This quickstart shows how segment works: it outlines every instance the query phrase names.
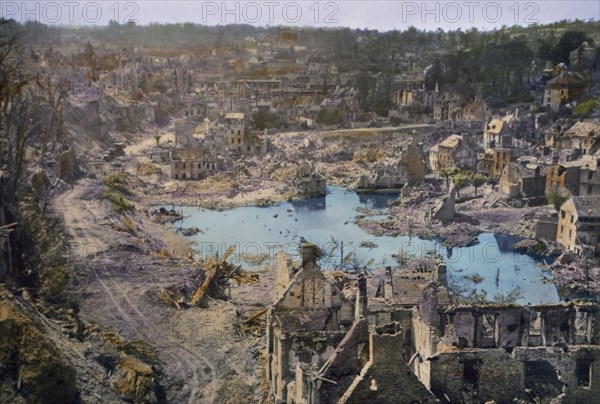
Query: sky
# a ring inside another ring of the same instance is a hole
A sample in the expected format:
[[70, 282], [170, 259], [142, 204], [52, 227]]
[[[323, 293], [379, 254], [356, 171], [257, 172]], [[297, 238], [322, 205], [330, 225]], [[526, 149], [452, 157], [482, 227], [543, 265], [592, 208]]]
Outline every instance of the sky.
[[275, 25], [365, 28], [386, 31], [395, 29], [400, 30], [413, 26], [419, 29], [434, 30], [441, 29], [448, 30], [476, 28], [482, 30], [498, 29], [502, 26], [540, 24], [558, 21], [563, 19], [600, 20], [600, 0], [551, 0], [523, 1], [511, 0], [481, 1], [466, 0], [462, 1], [442, 0], [438, 1], [420, 0], [416, 1], [342, 0], [333, 1], [321, 0], [267, 0], [245, 1], [157, 0], [120, 1], [110, 0], [83, 1], [67, 0], [61, 1], [3, 0], [0, 4], [0, 17], [13, 18], [18, 21], [35, 20], [51, 25], [106, 25], [110, 19], [123, 23], [132, 20], [139, 24], [192, 22], [208, 25], [243, 23], [259, 26]]

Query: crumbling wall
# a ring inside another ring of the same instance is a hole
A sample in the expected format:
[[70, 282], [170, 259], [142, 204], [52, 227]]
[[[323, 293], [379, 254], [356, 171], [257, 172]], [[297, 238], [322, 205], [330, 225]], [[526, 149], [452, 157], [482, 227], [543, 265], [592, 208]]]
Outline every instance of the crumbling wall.
[[512, 359], [506, 351], [501, 349], [492, 349], [488, 350], [465, 350], [461, 352], [445, 353], [440, 353], [434, 357], [426, 359], [430, 364], [431, 371], [430, 378], [430, 390], [439, 397], [447, 396], [451, 402], [469, 402], [477, 396], [476, 402], [482, 402], [494, 400], [496, 402], [511, 402], [513, 398], [525, 398], [522, 382], [523, 378], [523, 364]]
[[368, 360], [368, 353], [369, 335], [368, 324], [365, 319], [360, 319], [355, 322], [340, 344], [336, 348], [334, 353], [323, 367], [327, 369], [322, 376], [329, 380], [335, 381], [335, 383], [324, 381], [318, 381], [318, 402], [323, 403], [329, 403], [336, 402], [348, 388], [354, 379], [357, 373], [364, 365]]
[[276, 299], [281, 298], [288, 287], [290, 283], [294, 273], [292, 268], [292, 264], [291, 260], [287, 254], [281, 252], [276, 255], [275, 272], [275, 277]]
[[468, 350], [458, 353], [441, 353], [430, 359], [431, 365], [431, 390], [440, 397], [447, 395], [452, 402], [463, 402], [469, 398], [476, 398], [477, 402], [493, 401], [498, 402], [511, 402], [515, 398], [531, 401], [536, 397], [549, 399], [564, 394], [561, 402], [570, 403], [584, 402], [588, 403], [597, 402], [600, 398], [600, 378], [599, 347], [576, 347], [567, 354], [560, 348], [530, 348], [518, 347], [510, 354], [502, 349], [478, 350]]
[[[304, 383], [296, 384], [296, 366], [307, 367], [312, 371], [318, 370], [331, 356], [347, 332], [345, 327], [350, 326], [354, 319], [354, 305], [331, 283], [325, 277], [316, 264], [317, 248], [315, 244], [303, 243], [301, 247], [301, 255], [302, 269], [296, 274], [268, 313], [267, 328], [269, 363], [268, 373], [274, 398], [277, 402], [286, 400], [288, 395], [298, 396], [298, 389], [304, 390]], [[286, 273], [289, 267], [282, 256], [278, 263], [279, 278], [282, 283], [292, 274]]]
[[535, 233], [536, 238], [539, 238], [547, 240], [555, 240], [556, 238], [558, 222], [558, 217], [547, 217], [545, 218], [540, 218], [536, 224], [536, 235]]
[[363, 403], [367, 402], [386, 403], [409, 403], [413, 402], [426, 403], [436, 402], [435, 398], [419, 380], [402, 359], [401, 350], [397, 349], [398, 344], [403, 340], [402, 332], [394, 334], [384, 334], [370, 333], [370, 361], [362, 370], [348, 392], [339, 403]]
[[551, 398], [566, 393], [562, 402], [596, 402], [600, 393], [600, 376], [596, 373], [600, 365], [597, 361], [600, 349], [597, 345], [597, 309], [592, 305], [566, 305], [562, 306], [541, 306], [530, 308], [513, 306], [465, 307], [454, 308], [439, 318], [447, 316], [449, 320], [440, 339], [436, 336], [441, 330], [428, 324], [422, 319], [413, 322], [415, 345], [419, 355], [412, 367], [421, 381], [439, 397], [447, 396], [452, 402], [463, 402], [471, 400], [482, 402], [493, 400], [497, 402], [509, 402], [514, 398], [533, 401], [534, 397]]
[[452, 186], [450, 191], [447, 197], [444, 197], [442, 201], [434, 208], [434, 213], [433, 217], [436, 219], [444, 222], [453, 220], [455, 215], [456, 187]]

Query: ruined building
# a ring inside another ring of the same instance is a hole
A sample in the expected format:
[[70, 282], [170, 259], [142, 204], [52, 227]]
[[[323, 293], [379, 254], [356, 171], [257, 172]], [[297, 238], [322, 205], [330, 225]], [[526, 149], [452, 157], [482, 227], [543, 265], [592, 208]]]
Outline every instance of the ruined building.
[[317, 250], [316, 245], [304, 243], [301, 247], [302, 268], [294, 275], [288, 277], [288, 267], [281, 257], [278, 258], [278, 284], [283, 286], [287, 283], [285, 278], [290, 279], [284, 291], [268, 312], [267, 328], [268, 376], [272, 396], [276, 402], [316, 402], [315, 384], [319, 382], [319, 371], [336, 347], [345, 337], [348, 329], [353, 325], [355, 315], [353, 303], [346, 299], [341, 292], [327, 280], [316, 264]]
[[513, 140], [513, 132], [509, 125], [508, 121], [511, 117], [507, 116], [502, 119], [495, 118], [486, 124], [483, 134], [483, 145], [485, 151], [477, 163], [477, 171], [491, 177], [499, 177], [507, 164], [516, 157], [514, 147], [512, 146]]
[[594, 160], [589, 156], [585, 156], [578, 160], [562, 162], [550, 165], [547, 170], [546, 181], [546, 194], [555, 193], [562, 195], [578, 195], [579, 193], [582, 174], [582, 168], [588, 167]]
[[576, 72], [569, 71], [565, 65], [561, 63], [555, 67], [556, 77], [548, 81], [545, 87], [544, 94], [543, 105], [553, 109], [557, 109], [562, 105], [567, 104], [584, 96], [589, 88], [590, 82], [589, 78], [583, 74]]
[[527, 164], [525, 161], [508, 163], [503, 170], [500, 180], [500, 191], [509, 198], [520, 198], [527, 199], [539, 197], [542, 203], [544, 202], [546, 179], [545, 175], [542, 175], [542, 167], [534, 164]]
[[215, 155], [214, 152], [203, 147], [197, 147], [195, 148], [184, 148], [174, 149], [171, 153], [170, 162], [171, 174], [171, 178], [175, 179], [190, 180], [197, 180], [205, 178], [222, 170], [224, 164], [223, 159]]
[[529, 401], [559, 397], [565, 402], [596, 402], [600, 399], [599, 370], [600, 355], [597, 305], [567, 305], [524, 307], [505, 305], [495, 305], [443, 308], [437, 303], [435, 289], [431, 289], [414, 310], [413, 332], [415, 344], [415, 358], [410, 365], [424, 385], [444, 402], [512, 402], [516, 398]]
[[509, 148], [512, 144], [512, 131], [509, 126], [506, 122], [500, 119], [492, 119], [486, 126], [484, 130], [483, 139], [483, 145], [485, 150], [492, 148]]
[[587, 164], [580, 169], [580, 184], [579, 195], [584, 196], [600, 195], [600, 173], [599, 166], [600, 158], [598, 158]]
[[565, 248], [578, 253], [582, 252], [584, 246], [588, 246], [592, 248], [597, 248], [600, 241], [600, 196], [575, 196], [570, 198], [561, 206], [560, 211], [556, 240]]
[[505, 166], [513, 159], [513, 150], [510, 148], [495, 148], [491, 149], [487, 149], [484, 155], [479, 160], [477, 164], [477, 172], [493, 177], [497, 177], [500, 176]]
[[467, 168], [471, 169], [476, 167], [477, 161], [477, 154], [475, 149], [467, 136], [463, 135], [453, 134], [441, 142], [430, 149], [429, 157], [429, 161], [432, 172], [439, 176], [445, 171], [448, 171], [454, 168], [459, 167]]
[[246, 132], [245, 113], [229, 113], [223, 118], [222, 123], [227, 147], [231, 150], [236, 150], [240, 152], [245, 151], [246, 141]]
[[600, 402], [600, 320], [597, 304], [566, 304], [527, 306], [493, 304], [470, 306], [457, 305], [446, 287], [445, 266], [433, 258], [417, 258], [401, 263], [400, 268], [351, 276], [327, 278], [317, 267], [317, 246], [305, 242], [301, 247], [301, 265], [297, 267], [282, 255], [277, 258], [277, 300], [268, 312], [267, 328], [268, 376], [271, 398], [277, 403], [356, 403], [365, 402], [388, 403], [459, 403], [512, 402], [516, 399], [528, 402]]
[[259, 155], [264, 154], [268, 151], [269, 143], [266, 136], [259, 136], [249, 131], [246, 114], [242, 113], [229, 113], [222, 117], [219, 121], [215, 128], [215, 137], [222, 138], [226, 150], [234, 155], [248, 154], [253, 155]]
[[405, 184], [413, 185], [423, 180], [425, 175], [425, 164], [423, 152], [419, 146], [412, 137], [411, 143], [404, 146], [399, 151], [399, 157], [393, 161], [386, 162], [381, 164], [379, 163], [373, 168], [370, 175], [361, 176], [358, 186], [359, 189], [396, 190], [400, 190]]
[[580, 121], [565, 129], [560, 126], [548, 130], [545, 135], [545, 145], [555, 150], [576, 150], [583, 155], [591, 155], [600, 149], [600, 124], [597, 122]]

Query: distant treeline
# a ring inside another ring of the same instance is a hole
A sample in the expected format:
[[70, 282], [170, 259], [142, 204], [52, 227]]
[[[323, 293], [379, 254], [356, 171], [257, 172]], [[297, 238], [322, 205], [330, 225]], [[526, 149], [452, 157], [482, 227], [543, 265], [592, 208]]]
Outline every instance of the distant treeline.
[[[351, 84], [360, 87], [364, 102], [385, 110], [390, 102], [389, 86], [394, 75], [410, 72], [427, 72], [425, 84], [428, 89], [433, 89], [438, 82], [441, 91], [451, 91], [469, 99], [477, 94], [504, 102], [529, 101], [531, 97], [531, 82], [549, 62], [569, 64], [569, 53], [586, 41], [592, 45], [600, 43], [600, 21], [563, 20], [554, 24], [504, 27], [489, 31], [480, 31], [476, 29], [447, 31], [441, 29], [426, 31], [410, 27], [402, 31], [397, 30], [382, 32], [366, 29], [293, 27], [258, 27], [247, 25], [206, 26], [192, 23], [137, 25], [133, 23], [119, 24], [113, 20], [106, 26], [58, 27], [35, 22], [4, 24], [12, 29], [22, 29], [24, 43], [38, 45], [60, 45], [94, 43], [104, 43], [125, 47], [163, 48], [176, 53], [178, 49], [200, 49], [214, 51], [219, 55], [242, 57], [247, 48], [272, 49], [278, 58], [292, 60], [303, 53], [297, 52], [298, 46], [307, 47], [311, 61], [334, 64], [340, 72], [360, 71]], [[377, 88], [376, 95], [370, 88]], [[323, 77], [325, 83], [329, 77]]]

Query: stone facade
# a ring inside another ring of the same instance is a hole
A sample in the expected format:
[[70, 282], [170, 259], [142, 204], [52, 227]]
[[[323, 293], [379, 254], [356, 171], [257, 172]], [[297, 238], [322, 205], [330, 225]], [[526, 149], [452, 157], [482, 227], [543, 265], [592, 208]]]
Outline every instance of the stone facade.
[[476, 167], [477, 161], [477, 155], [475, 149], [471, 144], [468, 137], [454, 134], [450, 136], [440, 143], [430, 149], [429, 158], [429, 162], [432, 172], [438, 176], [445, 171], [458, 167], [467, 168], [471, 169]]
[[512, 131], [507, 123], [500, 119], [492, 119], [486, 126], [484, 130], [483, 139], [483, 145], [484, 149], [497, 148], [506, 148], [512, 146]]
[[208, 150], [203, 148], [180, 148], [172, 151], [170, 159], [171, 178], [181, 180], [196, 180], [205, 178], [222, 170], [223, 162], [220, 158]]
[[543, 197], [545, 192], [546, 180], [545, 176], [541, 175], [541, 167], [530, 167], [517, 163], [512, 162], [507, 164], [503, 170], [500, 180], [500, 191], [509, 198], [526, 198]]
[[477, 162], [477, 171], [490, 177], [499, 177], [507, 164], [512, 160], [513, 154], [513, 150], [509, 148], [496, 148], [492, 149], [487, 149], [483, 157]]
[[600, 125], [598, 122], [582, 121], [574, 124], [566, 129], [552, 128], [547, 131], [545, 137], [545, 145], [556, 150], [566, 150], [571, 149], [579, 151], [579, 155], [593, 155], [600, 147]]
[[585, 96], [590, 83], [589, 79], [584, 75], [580, 73], [568, 71], [565, 65], [561, 64], [556, 69], [557, 76], [550, 80], [546, 85], [544, 93], [543, 105], [553, 109], [557, 109], [562, 105], [566, 104]]
[[592, 162], [586, 165], [580, 169], [580, 174], [579, 195], [584, 196], [595, 196], [600, 195], [600, 170], [598, 170], [598, 165], [600, 159]]
[[467, 402], [511, 402], [515, 399], [527, 401], [596, 402], [600, 401], [600, 322], [598, 305], [577, 303], [521, 307], [516, 305], [491, 304], [472, 306], [455, 306], [446, 288], [445, 266], [439, 265], [426, 269], [422, 261], [404, 265], [391, 276], [391, 289], [388, 295], [387, 281], [382, 287], [377, 274], [368, 279], [362, 274], [356, 278], [355, 305], [345, 287], [343, 295], [316, 267], [314, 244], [303, 243], [301, 247], [302, 266], [295, 270], [289, 259], [278, 259], [277, 277], [278, 299], [269, 312], [267, 321], [268, 375], [272, 400], [282, 403], [349, 403], [372, 402], [390, 403]]
[[306, 243], [301, 245], [302, 268], [294, 276], [285, 291], [268, 312], [267, 325], [268, 376], [272, 398], [277, 402], [301, 402], [313, 396], [314, 392], [297, 385], [302, 379], [298, 374], [320, 368], [330, 356], [346, 334], [346, 327], [350, 327], [354, 320], [354, 305], [332, 284], [328, 281], [317, 266], [317, 246]]
[[553, 192], [562, 195], [579, 195], [580, 188], [581, 172], [582, 167], [584, 167], [591, 161], [588, 159], [581, 159], [579, 160], [550, 165], [547, 170], [546, 179], [546, 195], [547, 195]]
[[427, 310], [415, 309], [420, 314], [414, 317], [414, 325], [416, 357], [412, 367], [419, 378], [437, 397], [443, 397], [452, 402], [510, 402], [514, 399], [531, 400], [533, 396], [548, 399], [565, 395], [568, 402], [596, 402], [600, 397], [600, 388], [596, 385], [600, 380], [600, 348], [598, 344], [597, 307], [592, 305], [539, 306], [528, 308], [513, 306], [490, 306], [476, 307], [457, 307], [442, 311], [430, 306]]
[[570, 251], [581, 252], [583, 244], [596, 248], [600, 240], [600, 196], [575, 196], [566, 201], [560, 208], [558, 227], [556, 238], [557, 242]]

